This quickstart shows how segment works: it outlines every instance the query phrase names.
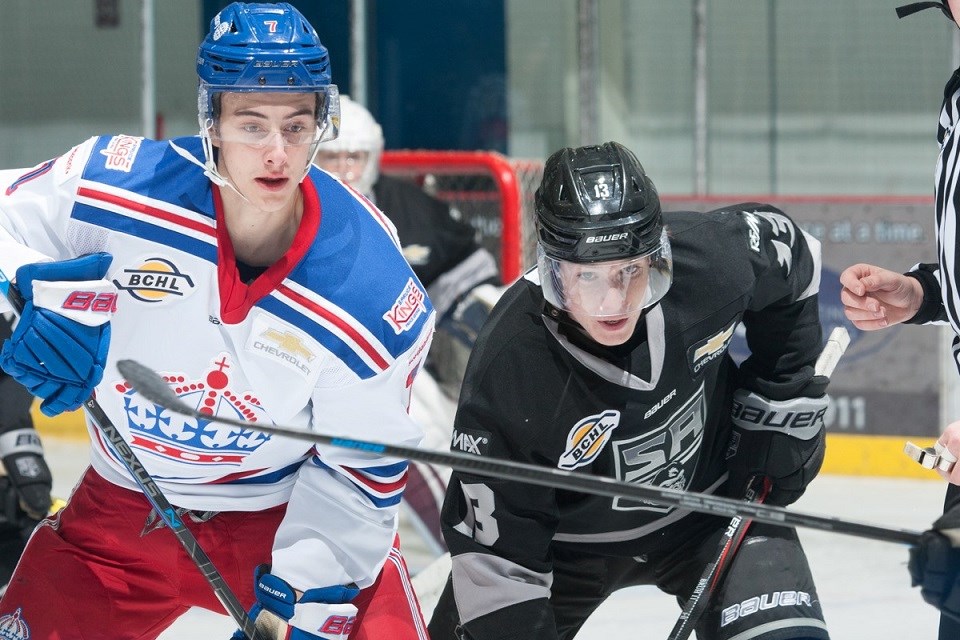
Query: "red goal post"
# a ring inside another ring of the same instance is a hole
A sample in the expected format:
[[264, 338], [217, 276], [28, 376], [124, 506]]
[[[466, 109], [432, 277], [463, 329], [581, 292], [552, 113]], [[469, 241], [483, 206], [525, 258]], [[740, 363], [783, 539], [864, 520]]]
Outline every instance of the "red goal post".
[[430, 194], [449, 203], [455, 214], [478, 230], [482, 244], [498, 258], [503, 282], [508, 283], [520, 276], [534, 261], [532, 232], [529, 224], [534, 194], [542, 175], [542, 161], [513, 159], [496, 152], [470, 151], [393, 150], [384, 152], [381, 161], [381, 173], [414, 181]]

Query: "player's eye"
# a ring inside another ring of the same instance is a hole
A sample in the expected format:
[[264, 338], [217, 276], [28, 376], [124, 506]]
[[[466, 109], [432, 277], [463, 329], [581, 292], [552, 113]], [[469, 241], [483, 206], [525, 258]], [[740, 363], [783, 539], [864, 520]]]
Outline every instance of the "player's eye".
[[249, 123], [241, 125], [241, 129], [245, 134], [256, 135], [261, 135], [265, 133], [265, 131], [260, 125], [253, 123]]

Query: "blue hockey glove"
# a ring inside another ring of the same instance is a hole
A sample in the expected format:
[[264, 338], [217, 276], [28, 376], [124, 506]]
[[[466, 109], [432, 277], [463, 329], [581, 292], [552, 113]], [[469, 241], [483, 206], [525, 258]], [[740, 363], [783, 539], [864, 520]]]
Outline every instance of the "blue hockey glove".
[[116, 308], [117, 294], [115, 286], [104, 278], [113, 258], [107, 253], [96, 253], [69, 260], [24, 265], [17, 270], [16, 284], [25, 303], [15, 330], [0, 352], [0, 366], [34, 395], [43, 399], [40, 410], [49, 417], [78, 408], [90, 395], [102, 377], [110, 339], [110, 320]]
[[[270, 573], [268, 565], [260, 565], [255, 571], [255, 594], [257, 601], [248, 614], [254, 622], [258, 632], [271, 640], [347, 640], [356, 620], [357, 608], [349, 602], [361, 591], [354, 586], [333, 586], [306, 590], [297, 598], [297, 592], [285, 581]], [[246, 640], [242, 630], [237, 630], [231, 640]]]

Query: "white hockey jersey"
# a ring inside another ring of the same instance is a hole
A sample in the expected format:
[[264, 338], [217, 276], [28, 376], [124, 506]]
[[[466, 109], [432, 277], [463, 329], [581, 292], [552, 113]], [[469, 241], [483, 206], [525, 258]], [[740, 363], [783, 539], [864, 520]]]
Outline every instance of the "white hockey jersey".
[[[425, 291], [403, 258], [391, 223], [376, 208], [315, 167], [301, 185], [304, 202], [302, 222], [289, 252], [248, 285], [240, 281], [217, 189], [182, 152], [202, 158], [200, 138], [155, 141], [129, 136], [95, 137], [32, 170], [0, 171], [0, 270], [11, 279], [20, 265], [46, 258], [63, 260], [99, 250], [114, 257], [107, 277], [120, 289], [107, 366], [95, 397], [173, 505], [198, 511], [251, 511], [290, 502], [274, 541], [273, 571], [300, 589], [353, 582], [363, 587], [372, 583], [385, 559], [395, 531], [397, 509], [406, 478], [406, 462], [357, 451], [325, 447], [176, 415], [143, 398], [116, 370], [118, 359], [134, 359], [161, 373], [181, 399], [203, 411], [249, 421], [290, 425], [353, 438], [417, 446], [423, 431], [408, 415], [411, 385], [429, 347], [434, 315]], [[138, 489], [121, 461], [95, 426], [90, 425], [93, 467], [113, 484]]]

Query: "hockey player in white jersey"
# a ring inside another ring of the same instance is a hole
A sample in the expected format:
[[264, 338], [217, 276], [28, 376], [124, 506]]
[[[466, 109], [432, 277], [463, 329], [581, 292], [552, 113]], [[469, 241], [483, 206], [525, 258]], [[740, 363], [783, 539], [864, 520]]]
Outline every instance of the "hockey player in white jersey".
[[[133, 358], [160, 372], [179, 396], [207, 413], [381, 441], [418, 446], [423, 432], [408, 414], [411, 385], [427, 354], [435, 315], [422, 285], [404, 260], [392, 226], [382, 213], [311, 163], [320, 141], [335, 137], [340, 114], [326, 49], [307, 20], [289, 4], [231, 4], [216, 15], [198, 51], [200, 136], [159, 142], [125, 135], [95, 137], [34, 168], [0, 172], [0, 270], [26, 299], [20, 322], [0, 354], [2, 368], [43, 400], [41, 408], [48, 416], [75, 408], [93, 394], [267, 638], [311, 639], [425, 638], [424, 626], [396, 540], [397, 511], [406, 478], [407, 462], [364, 452], [333, 449], [180, 417], [146, 400], [117, 372], [116, 361]], [[154, 638], [192, 606], [224, 612], [213, 591], [150, 506], [101, 432], [91, 424], [92, 462], [60, 514], [37, 529], [0, 604], [0, 627], [23, 638]]]

